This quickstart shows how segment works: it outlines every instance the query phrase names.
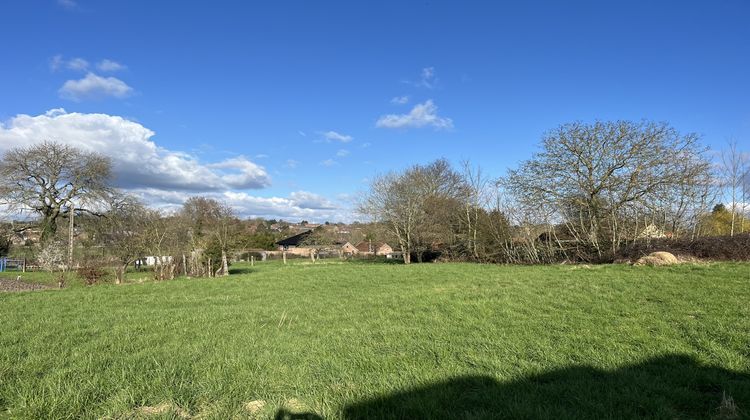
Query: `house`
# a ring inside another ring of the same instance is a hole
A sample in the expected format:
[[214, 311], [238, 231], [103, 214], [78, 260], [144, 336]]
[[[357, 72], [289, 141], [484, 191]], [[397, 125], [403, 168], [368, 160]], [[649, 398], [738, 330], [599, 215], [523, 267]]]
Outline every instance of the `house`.
[[355, 255], [358, 253], [358, 249], [353, 245], [349, 242], [345, 242], [341, 247], [340, 249], [343, 254], [351, 256], [351, 255]]
[[356, 245], [356, 249], [358, 250], [358, 254], [365, 255], [389, 255], [394, 253], [393, 248], [386, 243], [380, 242], [366, 241], [362, 241]]

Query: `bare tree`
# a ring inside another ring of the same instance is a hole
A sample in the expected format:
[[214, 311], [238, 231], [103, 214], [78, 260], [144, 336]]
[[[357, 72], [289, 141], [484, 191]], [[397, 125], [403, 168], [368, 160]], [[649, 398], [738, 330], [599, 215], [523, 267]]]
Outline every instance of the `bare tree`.
[[111, 163], [108, 158], [96, 153], [85, 152], [70, 146], [50, 141], [31, 146], [15, 148], [6, 152], [0, 162], [0, 204], [4, 204], [17, 211], [31, 211], [41, 216], [42, 242], [46, 241], [56, 233], [58, 218], [73, 212], [92, 212], [97, 203], [110, 192], [108, 181], [111, 175]]
[[225, 204], [213, 199], [204, 197], [192, 197], [184, 203], [180, 216], [185, 222], [188, 229], [188, 237], [194, 257], [205, 252], [213, 242], [218, 245], [221, 263], [217, 270], [213, 270], [213, 259], [211, 259], [211, 269], [208, 273], [210, 277], [216, 273], [228, 275], [228, 253], [236, 244], [242, 227], [231, 208]]
[[109, 207], [101, 218], [97, 219], [95, 226], [100, 243], [104, 245], [107, 253], [114, 259], [116, 279], [116, 284], [121, 284], [130, 264], [144, 256], [148, 248], [148, 244], [146, 235], [149, 220], [153, 217], [161, 217], [157, 214], [152, 214], [142, 203], [132, 196], [124, 195], [116, 195], [110, 200]]
[[426, 165], [416, 165], [401, 173], [391, 173], [375, 178], [372, 182], [369, 190], [360, 202], [359, 212], [388, 226], [391, 232], [397, 239], [406, 264], [411, 263], [411, 255], [414, 251], [420, 259], [422, 252], [436, 242], [445, 232], [441, 217], [445, 214], [442, 210], [455, 205], [460, 208], [460, 198], [466, 195], [466, 186], [461, 176], [452, 169], [446, 160], [441, 159]]
[[[746, 176], [747, 170], [747, 157], [738, 149], [738, 145], [736, 139], [732, 139], [728, 141], [728, 148], [721, 151], [721, 169], [723, 185], [725, 189], [725, 193], [728, 197], [730, 206], [731, 219], [730, 236], [733, 236], [737, 230], [736, 225], [739, 201], [743, 195], [743, 181]], [[744, 217], [742, 217], [742, 226], [739, 231], [744, 231]], [[744, 214], [744, 206], [746, 203], [742, 202], [743, 207], [742, 212]]]

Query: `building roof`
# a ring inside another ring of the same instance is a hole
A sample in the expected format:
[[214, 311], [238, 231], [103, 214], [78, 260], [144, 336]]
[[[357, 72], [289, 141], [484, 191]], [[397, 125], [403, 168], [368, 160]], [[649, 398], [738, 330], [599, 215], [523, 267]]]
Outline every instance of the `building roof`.
[[284, 246], [299, 246], [306, 238], [312, 234], [312, 230], [307, 230], [307, 231], [291, 236], [276, 242], [277, 245]]

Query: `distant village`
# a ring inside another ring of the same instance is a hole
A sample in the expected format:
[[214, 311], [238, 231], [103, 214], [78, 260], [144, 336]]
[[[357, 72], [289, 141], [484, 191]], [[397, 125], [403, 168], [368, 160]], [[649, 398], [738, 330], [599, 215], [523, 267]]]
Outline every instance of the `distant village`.
[[[238, 246], [234, 251], [233, 260], [247, 260], [254, 254], [258, 259], [279, 258], [284, 254], [290, 257], [381, 257], [389, 259], [401, 256], [394, 241], [382, 227], [373, 223], [311, 223], [306, 221], [294, 222], [272, 219], [255, 218], [244, 220], [240, 222], [243, 227]], [[9, 234], [10, 244], [18, 251], [25, 250], [24, 254], [31, 257], [41, 242], [41, 230], [35, 221], [14, 221], [0, 226]], [[96, 222], [89, 216], [79, 218], [74, 229], [75, 242], [82, 245], [96, 240], [86, 225]], [[144, 256], [139, 262], [144, 265], [156, 265], [157, 259], [151, 256]]]

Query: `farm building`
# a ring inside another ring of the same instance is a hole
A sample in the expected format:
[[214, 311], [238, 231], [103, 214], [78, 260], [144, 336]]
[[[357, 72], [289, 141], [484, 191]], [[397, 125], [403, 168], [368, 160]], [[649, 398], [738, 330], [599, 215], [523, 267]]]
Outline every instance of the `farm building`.
[[308, 230], [303, 232], [281, 240], [276, 243], [279, 251], [286, 251], [292, 254], [304, 256], [309, 256], [311, 248], [303, 245], [304, 241], [312, 234], [312, 230]]
[[[305, 242], [307, 238], [313, 233], [312, 229], [304, 232], [297, 234], [276, 242], [279, 251], [285, 251], [293, 255], [308, 256], [310, 255], [311, 251], [319, 252], [321, 247], [315, 246]], [[348, 242], [337, 242], [333, 244], [324, 246], [328, 251], [326, 252], [339, 251], [344, 255], [353, 255], [358, 253], [357, 247]]]

